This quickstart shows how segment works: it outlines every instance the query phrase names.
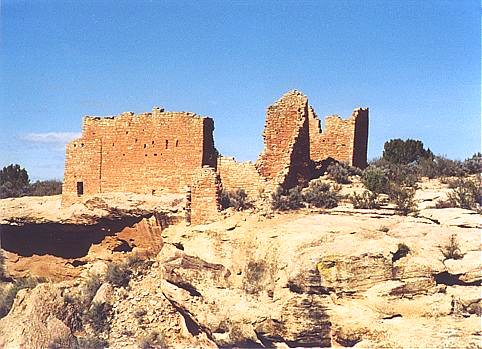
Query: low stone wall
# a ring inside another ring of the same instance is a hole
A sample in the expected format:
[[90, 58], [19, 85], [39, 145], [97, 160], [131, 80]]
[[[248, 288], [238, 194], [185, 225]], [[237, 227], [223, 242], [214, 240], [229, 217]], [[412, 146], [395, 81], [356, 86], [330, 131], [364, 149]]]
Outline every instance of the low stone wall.
[[241, 163], [236, 161], [233, 157], [227, 157], [219, 156], [218, 161], [217, 169], [222, 182], [223, 189], [230, 191], [233, 191], [239, 188], [244, 190], [247, 194], [249, 200], [255, 200], [259, 198], [261, 193], [265, 190], [268, 184], [267, 180], [261, 176], [252, 162], [245, 162]]

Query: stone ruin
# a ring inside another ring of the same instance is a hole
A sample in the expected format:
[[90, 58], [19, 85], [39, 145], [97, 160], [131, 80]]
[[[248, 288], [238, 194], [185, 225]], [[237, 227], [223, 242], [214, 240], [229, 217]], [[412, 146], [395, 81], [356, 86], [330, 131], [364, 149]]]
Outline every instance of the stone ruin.
[[329, 158], [362, 168], [366, 167], [368, 134], [368, 109], [357, 108], [346, 121], [335, 115], [325, 118], [324, 131], [313, 108], [308, 104], [308, 98], [299, 91], [294, 90], [287, 93], [267, 109], [266, 123], [263, 135], [265, 147], [255, 164], [250, 162], [240, 163], [233, 158], [220, 156], [215, 148], [213, 136], [214, 124], [213, 119], [186, 112], [168, 112], [156, 107], [149, 113], [136, 114], [129, 112], [113, 117], [85, 117], [83, 121], [82, 137], [67, 144], [64, 181], [62, 195], [62, 205], [67, 206], [80, 201], [85, 197], [111, 192], [129, 192], [158, 195], [165, 192], [186, 193], [188, 216], [191, 224], [203, 224], [214, 220], [219, 216], [220, 206], [219, 199], [222, 188], [227, 190], [244, 189], [250, 198], [256, 199], [264, 189], [280, 186], [286, 189], [299, 185], [304, 186], [314, 177], [314, 162], [320, 162]]

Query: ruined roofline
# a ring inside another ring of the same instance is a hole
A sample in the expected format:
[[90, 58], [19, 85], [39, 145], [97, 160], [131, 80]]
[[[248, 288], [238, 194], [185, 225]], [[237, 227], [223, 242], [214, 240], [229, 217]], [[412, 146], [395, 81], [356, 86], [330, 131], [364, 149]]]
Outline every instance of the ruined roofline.
[[104, 116], [90, 115], [84, 115], [83, 119], [91, 121], [100, 121], [117, 120], [125, 118], [152, 117], [174, 117], [179, 116], [186, 117], [190, 117], [198, 119], [212, 119], [211, 117], [199, 115], [193, 112], [183, 111], [165, 111], [164, 108], [153, 107], [152, 112], [135, 113], [130, 111], [123, 112], [119, 114], [115, 115]]
[[235, 162], [239, 164], [250, 164], [254, 165], [255, 163], [255, 161], [251, 160], [247, 160], [241, 161], [237, 159], [233, 156], [229, 156], [221, 154], [219, 154], [218, 157], [219, 161], [231, 161]]
[[293, 96], [298, 97], [298, 96], [303, 98], [307, 101], [308, 99], [306, 95], [302, 92], [298, 90], [294, 89], [292, 89], [285, 93], [276, 101], [272, 104], [267, 107], [267, 109], [273, 108], [277, 106], [281, 103], [288, 98], [293, 97]]
[[[346, 121], [358, 118], [359, 117], [363, 114], [359, 112], [368, 112], [369, 110], [368, 106], [367, 108], [358, 107], [354, 109], [351, 115], [346, 118], [341, 117], [339, 114], [335, 114], [327, 115], [324, 117], [325, 119], [330, 118], [336, 118], [340, 120], [341, 121]], [[318, 117], [311, 106], [309, 107], [312, 108], [314, 118]]]

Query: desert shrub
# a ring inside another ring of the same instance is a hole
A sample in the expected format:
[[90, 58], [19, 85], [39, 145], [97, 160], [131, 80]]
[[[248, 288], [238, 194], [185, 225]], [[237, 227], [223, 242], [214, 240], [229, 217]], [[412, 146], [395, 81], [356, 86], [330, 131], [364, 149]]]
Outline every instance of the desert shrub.
[[138, 343], [139, 344], [139, 348], [144, 349], [161, 349], [169, 347], [166, 345], [164, 337], [161, 335], [156, 331], [152, 331], [144, 337], [141, 338]]
[[145, 265], [146, 264], [148, 264], [146, 260], [143, 259], [139, 253], [136, 252], [131, 254], [127, 257], [126, 263], [125, 263], [127, 268], [131, 268], [134, 269], [139, 268]]
[[26, 195], [28, 193], [29, 185], [29, 177], [27, 171], [18, 164], [12, 164], [5, 167], [0, 171], [0, 199], [4, 198], [13, 197], [18, 197]]
[[5, 262], [5, 257], [3, 251], [4, 250], [0, 248], [0, 280], [2, 280], [6, 277]]
[[127, 264], [118, 264], [110, 263], [108, 266], [107, 271], [105, 276], [105, 280], [114, 286], [119, 287], [124, 287], [128, 286], [132, 273]]
[[351, 182], [348, 176], [349, 176], [349, 165], [342, 163], [337, 162], [332, 164], [328, 166], [327, 171], [328, 177], [333, 180], [340, 184], [347, 184], [351, 183]]
[[102, 283], [101, 279], [100, 278], [97, 274], [92, 274], [86, 281], [82, 289], [82, 297], [81, 301], [84, 306], [89, 306]]
[[441, 251], [445, 259], [455, 259], [455, 260], [463, 258], [463, 254], [461, 252], [459, 243], [457, 239], [457, 235], [456, 234], [452, 234], [449, 239], [448, 243], [440, 248]]
[[298, 209], [304, 207], [303, 198], [301, 194], [301, 190], [298, 186], [285, 191], [282, 187], [278, 187], [272, 195], [272, 200], [271, 205], [274, 210], [284, 211]]
[[338, 203], [341, 198], [340, 191], [342, 186], [331, 186], [330, 184], [319, 181], [311, 181], [309, 185], [302, 193], [302, 197], [305, 202], [312, 206], [320, 208], [332, 208], [338, 206]]
[[379, 167], [373, 166], [369, 166], [363, 171], [362, 176], [362, 182], [367, 189], [372, 192], [377, 194], [382, 193], [388, 193], [389, 187], [389, 179], [387, 174], [385, 170]]
[[464, 171], [469, 174], [478, 174], [482, 173], [482, 153], [479, 152], [474, 154], [471, 158], [466, 159], [462, 164]]
[[451, 177], [454, 176], [459, 177], [465, 175], [467, 171], [464, 168], [462, 162], [456, 160], [452, 160], [442, 156], [435, 156], [431, 158], [423, 158], [418, 161], [416, 165], [418, 169], [418, 175], [430, 178]]
[[397, 213], [401, 215], [407, 215], [408, 213], [415, 212], [417, 208], [417, 206], [414, 200], [415, 193], [415, 189], [407, 187], [403, 187], [395, 184], [390, 186], [389, 196], [390, 200], [395, 204]]
[[357, 195], [355, 192], [350, 198], [351, 203], [352, 202], [354, 208], [359, 209], [378, 209], [380, 206], [378, 199], [378, 194], [376, 193], [365, 190], [361, 195]]
[[97, 336], [89, 336], [87, 337], [78, 337], [77, 339], [78, 343], [78, 347], [75, 349], [103, 349], [107, 347], [108, 347], [108, 342], [103, 339], [102, 339]]
[[255, 261], [249, 261], [245, 269], [243, 287], [246, 292], [252, 294], [258, 293], [262, 288], [262, 282], [265, 275], [268, 270], [268, 264], [263, 260], [259, 260]]
[[55, 339], [48, 345], [48, 349], [103, 349], [108, 347], [108, 342], [96, 336], [90, 336], [84, 337], [80, 336], [73, 341], [68, 342], [70, 343], [65, 343], [65, 341], [61, 339]]
[[385, 142], [382, 159], [390, 163], [397, 164], [408, 164], [416, 161], [422, 158], [428, 158], [433, 157], [433, 153], [429, 149], [425, 150], [422, 142], [418, 140], [407, 139], [406, 141], [399, 139], [395, 139]]
[[28, 190], [28, 195], [35, 196], [43, 196], [58, 195], [62, 193], [62, 182], [57, 180], [47, 180], [43, 181], [36, 181], [35, 183], [31, 184]]
[[244, 210], [251, 207], [250, 203], [249, 203], [247, 198], [247, 194], [244, 189], [237, 188], [239, 189], [232, 191], [223, 190], [221, 194], [220, 202], [223, 209], [231, 207], [238, 211]]
[[435, 208], [439, 209], [450, 208], [454, 207], [452, 203], [451, 203], [447, 200], [438, 200], [435, 205]]
[[82, 314], [85, 308], [85, 307], [82, 301], [79, 297], [64, 293], [63, 298], [65, 306], [62, 315], [62, 321], [70, 328], [72, 332], [80, 331], [83, 327], [82, 318]]
[[9, 286], [0, 289], [0, 318], [6, 316], [9, 312], [12, 306], [18, 292], [23, 289], [33, 289], [40, 282], [44, 282], [45, 280], [41, 278], [26, 277], [17, 279]]
[[389, 179], [389, 181], [397, 184], [401, 186], [411, 187], [415, 187], [419, 179], [419, 172], [418, 167], [414, 164], [388, 164], [385, 169], [387, 175]]
[[62, 182], [57, 180], [51, 180], [37, 181], [31, 184], [29, 178], [27, 171], [18, 164], [12, 164], [0, 170], [0, 199], [14, 197], [19, 197], [27, 195], [36, 196], [60, 195], [62, 191]]
[[93, 330], [97, 333], [108, 331], [109, 327], [110, 327], [109, 318], [112, 308], [112, 306], [108, 303], [101, 303], [93, 302], [84, 316], [85, 321], [90, 324]]
[[145, 314], [146, 316], [147, 312], [145, 309], [138, 309], [134, 312], [134, 316], [140, 324], [141, 322], [142, 324]]
[[482, 205], [482, 197], [481, 188], [480, 184], [476, 184], [473, 180], [469, 179], [465, 179], [461, 178], [453, 181], [453, 187], [452, 191], [448, 193], [448, 200], [447, 200], [451, 207], [458, 207], [466, 209], [476, 209], [477, 205]]

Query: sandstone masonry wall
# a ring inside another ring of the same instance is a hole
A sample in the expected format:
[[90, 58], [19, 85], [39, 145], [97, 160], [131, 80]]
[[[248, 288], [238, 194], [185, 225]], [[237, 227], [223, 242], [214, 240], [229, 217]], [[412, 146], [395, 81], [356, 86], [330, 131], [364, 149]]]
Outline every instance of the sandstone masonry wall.
[[232, 157], [219, 156], [218, 159], [217, 169], [221, 179], [223, 188], [229, 191], [233, 191], [237, 189], [244, 189], [248, 196], [248, 199], [255, 199], [259, 198], [260, 194], [268, 185], [267, 180], [259, 174], [254, 164], [250, 162], [239, 163]]
[[294, 89], [282, 96], [282, 98], [268, 108], [267, 112], [265, 128], [263, 134], [265, 145], [264, 149], [257, 161], [256, 166], [261, 175], [281, 185], [286, 188], [290, 188], [300, 184], [304, 185], [311, 179], [310, 156], [310, 145], [308, 119], [307, 117], [308, 109], [308, 98]]
[[218, 217], [221, 180], [227, 190], [244, 189], [251, 199], [257, 199], [264, 189], [271, 190], [280, 185], [287, 189], [299, 185], [305, 186], [313, 175], [313, 160], [320, 161], [330, 157], [360, 167], [365, 167], [368, 135], [368, 109], [356, 109], [350, 118], [343, 120], [335, 115], [327, 117], [322, 132], [320, 121], [305, 95], [298, 91], [294, 90], [287, 93], [267, 109], [265, 128], [263, 134], [265, 146], [256, 163], [238, 163], [232, 158], [218, 157], [213, 138], [214, 123], [212, 119], [185, 112], [166, 112], [158, 108], [149, 113], [136, 114], [129, 112], [113, 117], [84, 117], [82, 137], [69, 143], [67, 147], [62, 203], [68, 205], [78, 201], [80, 196], [109, 192], [130, 192], [146, 194], [154, 194], [166, 191], [179, 193], [190, 187], [190, 216], [193, 224], [206, 223]]
[[210, 223], [220, 217], [219, 211], [221, 210], [220, 203], [220, 196], [222, 189], [221, 180], [215, 169], [211, 167], [205, 166], [205, 167], [195, 170], [192, 178], [192, 182], [188, 196], [188, 209], [190, 212], [190, 223], [194, 225]]
[[102, 148], [100, 139], [79, 139], [71, 142], [67, 145], [66, 152], [65, 170], [62, 191], [62, 205], [69, 205], [78, 200], [77, 189], [77, 183], [82, 183], [83, 195], [92, 195], [101, 192], [101, 170]]
[[322, 131], [320, 126], [320, 122], [312, 107], [309, 108], [310, 145], [310, 156], [312, 160], [320, 161], [330, 157], [336, 160], [346, 162], [354, 166], [362, 168], [366, 167], [367, 155], [368, 127], [368, 109], [359, 108], [354, 110], [351, 116], [345, 120], [336, 115], [329, 116], [325, 118], [324, 130]]
[[215, 126], [212, 119], [198, 116], [194, 113], [178, 112], [166, 112], [155, 107], [152, 112], [140, 114], [124, 113], [114, 117], [101, 118], [97, 117], [84, 117], [82, 137], [70, 143], [67, 148], [63, 193], [63, 204], [70, 204], [78, 200], [77, 183], [82, 182], [85, 194], [94, 194], [104, 192], [118, 192], [157, 193], [163, 191], [182, 192], [183, 188], [190, 185], [194, 171], [205, 165], [216, 167], [217, 159], [212, 132]]

